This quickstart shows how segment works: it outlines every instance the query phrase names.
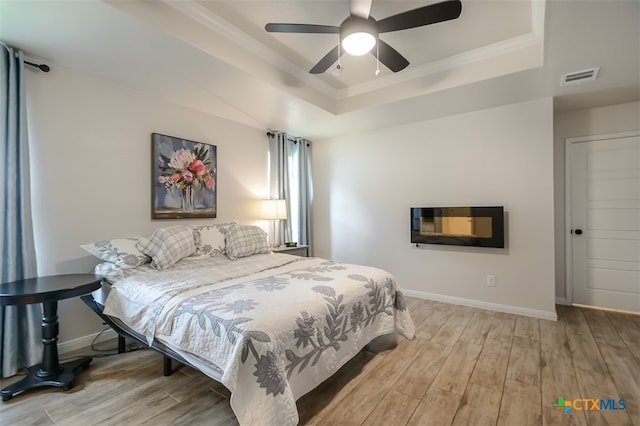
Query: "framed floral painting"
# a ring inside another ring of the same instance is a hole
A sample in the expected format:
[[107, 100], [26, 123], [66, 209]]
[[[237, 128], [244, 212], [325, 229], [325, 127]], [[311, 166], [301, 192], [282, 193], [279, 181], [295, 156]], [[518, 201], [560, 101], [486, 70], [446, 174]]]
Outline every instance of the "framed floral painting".
[[216, 201], [217, 185], [217, 155], [216, 146], [160, 134], [152, 132], [152, 219], [216, 218], [217, 205]]

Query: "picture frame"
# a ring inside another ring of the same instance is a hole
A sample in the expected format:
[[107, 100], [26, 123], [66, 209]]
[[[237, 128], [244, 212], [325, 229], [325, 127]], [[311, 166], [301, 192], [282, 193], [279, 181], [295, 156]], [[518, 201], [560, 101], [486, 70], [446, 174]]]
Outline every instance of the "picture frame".
[[152, 219], [180, 219], [203, 218], [216, 218], [217, 212], [217, 149], [216, 145], [184, 139], [157, 133], [151, 133], [152, 171], [151, 175]]

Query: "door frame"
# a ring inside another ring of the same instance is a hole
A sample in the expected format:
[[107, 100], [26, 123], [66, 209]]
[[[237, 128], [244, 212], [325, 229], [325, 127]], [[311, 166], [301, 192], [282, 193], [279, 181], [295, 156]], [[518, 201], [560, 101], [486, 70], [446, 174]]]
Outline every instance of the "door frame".
[[568, 305], [573, 305], [573, 270], [573, 253], [572, 246], [573, 240], [571, 231], [572, 213], [572, 187], [571, 183], [572, 173], [572, 152], [571, 148], [573, 144], [580, 143], [611, 139], [617, 139], [631, 137], [640, 137], [640, 131], [625, 132], [579, 137], [574, 137], [565, 139], [565, 297]]

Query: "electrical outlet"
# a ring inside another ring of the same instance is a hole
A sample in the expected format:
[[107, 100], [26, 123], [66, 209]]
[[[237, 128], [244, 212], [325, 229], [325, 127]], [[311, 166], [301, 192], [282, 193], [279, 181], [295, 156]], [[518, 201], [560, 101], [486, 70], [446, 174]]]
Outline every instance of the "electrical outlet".
[[495, 287], [496, 285], [496, 276], [494, 275], [488, 275], [487, 274], [486, 279], [487, 286], [491, 287]]

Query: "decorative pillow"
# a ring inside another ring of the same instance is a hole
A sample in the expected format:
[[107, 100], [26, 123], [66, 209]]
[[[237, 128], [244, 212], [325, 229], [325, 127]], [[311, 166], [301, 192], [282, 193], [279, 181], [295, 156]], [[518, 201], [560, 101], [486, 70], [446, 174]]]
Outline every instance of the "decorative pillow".
[[139, 250], [152, 258], [151, 266], [159, 270], [170, 267], [183, 258], [194, 254], [196, 250], [193, 231], [189, 226], [176, 226], [161, 228], [157, 229], [149, 238], [141, 238], [136, 245]]
[[225, 248], [225, 234], [219, 230], [219, 228], [215, 226], [202, 226], [193, 229], [193, 233], [196, 246], [196, 254], [192, 257], [203, 258], [216, 256], [226, 253]]
[[143, 264], [151, 261], [151, 258], [146, 255], [136, 248], [136, 244], [141, 237], [135, 237], [107, 240], [103, 240], [90, 244], [79, 246], [103, 261], [110, 262], [123, 269], [130, 269], [135, 268]]
[[110, 262], [105, 262], [99, 264], [95, 266], [94, 271], [96, 275], [108, 278], [119, 278], [125, 276], [122, 268]]
[[270, 252], [267, 240], [267, 233], [257, 226], [249, 225], [241, 225], [237, 224], [229, 228], [226, 237], [226, 246], [227, 256], [233, 260], [255, 254], [265, 254]]
[[225, 223], [201, 226], [193, 226], [193, 230], [196, 247], [196, 252], [193, 258], [206, 258], [226, 254], [225, 243], [225, 235], [230, 227], [237, 223], [233, 222], [231, 223]]

